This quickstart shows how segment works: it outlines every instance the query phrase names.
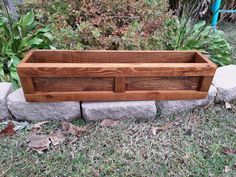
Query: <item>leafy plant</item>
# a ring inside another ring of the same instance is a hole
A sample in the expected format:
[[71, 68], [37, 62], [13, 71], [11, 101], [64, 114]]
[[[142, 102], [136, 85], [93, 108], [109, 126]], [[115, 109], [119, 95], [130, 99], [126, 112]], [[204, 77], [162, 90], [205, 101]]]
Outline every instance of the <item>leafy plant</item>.
[[19, 20], [15, 22], [10, 16], [8, 12], [5, 12], [8, 14], [7, 17], [2, 13], [0, 17], [0, 42], [1, 40], [0, 47], [0, 81], [12, 82], [14, 87], [15, 88], [19, 87], [20, 83], [16, 68], [20, 61], [28, 50], [35, 48], [39, 49], [46, 48], [48, 49], [52, 47], [51, 44], [53, 37], [50, 32], [50, 26], [45, 26], [35, 21], [35, 16], [32, 10], [25, 15], [21, 16]]
[[183, 19], [181, 20], [176, 20], [173, 25], [171, 29], [166, 33], [166, 36], [170, 36], [166, 43], [167, 48], [171, 50], [186, 50], [195, 49], [200, 51], [208, 55], [211, 60], [218, 65], [227, 65], [231, 63], [232, 53], [232, 49], [230, 45], [226, 40], [223, 31], [217, 30], [218, 31], [213, 31], [212, 27], [207, 25], [206, 21], [201, 21], [193, 25], [188, 21], [190, 20]]
[[128, 1], [124, 0], [110, 2], [109, 0], [103, 0], [99, 1], [93, 0], [78, 1], [72, 0], [64, 0], [62, 1], [56, 0], [44, 1], [41, 5], [40, 0], [33, 4], [27, 3], [19, 8], [21, 13], [24, 13], [25, 9], [31, 8], [35, 8], [36, 16], [39, 21], [53, 25], [53, 36], [56, 36], [55, 40], [55, 44], [58, 48], [81, 49], [102, 49], [113, 50], [124, 49], [128, 50], [141, 49], [145, 49], [147, 45], [145, 43], [148, 37], [152, 35], [157, 29], [161, 30], [163, 24], [166, 19], [171, 18], [170, 12], [168, 10], [168, 3], [164, 0], [145, 0], [141, 1], [133, 0]]

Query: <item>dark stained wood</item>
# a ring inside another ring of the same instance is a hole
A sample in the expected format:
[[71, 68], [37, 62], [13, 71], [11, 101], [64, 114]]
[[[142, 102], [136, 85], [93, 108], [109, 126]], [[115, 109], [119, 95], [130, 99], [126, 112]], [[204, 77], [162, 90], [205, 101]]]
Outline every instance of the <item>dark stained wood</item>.
[[199, 83], [199, 87], [198, 90], [201, 91], [208, 91], [211, 85], [213, 78], [214, 77], [210, 77], [204, 76], [206, 77], [202, 77]]
[[165, 89], [170, 90], [195, 90], [198, 88], [200, 77], [128, 77], [126, 83], [126, 90], [161, 90]]
[[195, 63], [209, 63], [212, 67], [217, 68], [217, 65], [210, 61], [206, 56], [201, 53], [197, 51], [196, 50], [195, 57]]
[[115, 92], [125, 92], [125, 86], [126, 78], [124, 77], [116, 77], [115, 80]]
[[201, 92], [193, 90], [161, 90], [157, 91], [127, 91], [124, 93], [118, 93], [107, 91], [103, 91], [97, 92], [99, 91], [75, 92], [37, 92], [34, 94], [25, 94], [26, 99], [27, 101], [36, 102], [34, 101], [41, 102], [46, 102], [63, 101], [67, 100], [68, 101], [79, 101], [77, 100], [84, 101], [105, 101], [116, 100], [114, 101], [123, 100], [180, 100], [184, 99], [186, 100], [197, 99], [201, 99], [206, 97], [207, 96], [207, 92]]
[[196, 63], [192, 64], [188, 63], [129, 63], [125, 64], [117, 63], [92, 63], [86, 64], [60, 63], [55, 64], [51, 63], [23, 63], [18, 66], [18, 73], [23, 77], [84, 77], [119, 77], [124, 76], [122, 77], [129, 76], [213, 76], [214, 74], [215, 68], [210, 65], [211, 64], [205, 63], [200, 64]]
[[22, 77], [20, 78], [22, 86], [24, 93], [34, 93], [35, 92], [35, 88], [32, 78], [28, 77]]
[[61, 91], [113, 91], [114, 89], [114, 78], [110, 77], [111, 78], [103, 78], [105, 77], [95, 78], [92, 77], [88, 78], [53, 78], [36, 77], [34, 80], [36, 91], [51, 92], [55, 91], [56, 90], [60, 92]]
[[206, 97], [214, 75], [216, 70], [216, 65], [211, 62], [208, 58], [197, 51], [76, 51], [62, 50], [63, 51], [54, 50], [50, 51], [44, 50], [29, 52], [17, 68], [23, 87], [25, 95], [27, 101], [95, 101], [128, 100], [167, 100], [190, 99], [201, 99]]
[[62, 50], [58, 51], [58, 50], [38, 50], [34, 51], [36, 63], [145, 63], [160, 63], [187, 63], [194, 62], [195, 51], [174, 51], [176, 52], [170, 51], [112, 51], [106, 50], [84, 51], [80, 51]]
[[32, 50], [28, 52], [22, 60], [21, 63], [32, 62], [33, 64], [36, 60], [35, 59], [35, 55], [33, 50]]

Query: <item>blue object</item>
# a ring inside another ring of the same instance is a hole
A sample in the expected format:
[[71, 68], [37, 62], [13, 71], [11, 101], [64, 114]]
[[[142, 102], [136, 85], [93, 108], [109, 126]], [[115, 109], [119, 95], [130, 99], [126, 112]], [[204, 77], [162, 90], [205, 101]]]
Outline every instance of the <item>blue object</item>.
[[220, 10], [220, 8], [222, 0], [215, 0], [215, 1], [212, 6], [213, 17], [212, 22], [212, 26], [214, 30], [216, 30], [216, 26], [218, 21], [219, 15], [219, 13], [236, 13], [236, 10]]
[[213, 29], [216, 30], [216, 26], [218, 21], [220, 11], [220, 7], [221, 3], [222, 0], [215, 0], [214, 4], [212, 6], [213, 15], [212, 24]]

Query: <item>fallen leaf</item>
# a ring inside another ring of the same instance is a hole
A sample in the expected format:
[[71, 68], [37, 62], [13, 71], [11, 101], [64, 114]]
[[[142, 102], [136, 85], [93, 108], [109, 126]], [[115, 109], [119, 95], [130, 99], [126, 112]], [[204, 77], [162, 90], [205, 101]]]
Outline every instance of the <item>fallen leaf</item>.
[[[27, 121], [21, 122], [23, 121], [17, 122], [19, 121], [12, 121], [12, 122], [14, 125], [14, 129], [15, 131], [19, 131], [25, 129], [25, 128], [28, 129], [29, 127], [29, 123]], [[5, 121], [0, 123], [2, 125], [6, 125], [11, 121], [9, 120]]]
[[225, 166], [224, 171], [226, 173], [227, 173], [232, 170], [228, 167], [230, 166]]
[[70, 140], [68, 144], [71, 145], [75, 143], [78, 139], [76, 136], [75, 138], [71, 139], [73, 140]]
[[64, 121], [62, 123], [61, 121], [62, 130], [67, 133], [77, 136], [80, 136], [81, 133], [87, 132], [88, 131], [84, 128], [79, 127], [72, 124], [68, 122]]
[[11, 121], [9, 121], [7, 125], [4, 129], [0, 131], [0, 137], [5, 136], [12, 136], [17, 133], [16, 132], [14, 129], [15, 126], [13, 122]]
[[55, 146], [61, 144], [65, 141], [65, 137], [61, 132], [57, 132], [57, 133], [50, 134], [49, 137], [50, 140], [53, 146]]
[[232, 109], [232, 105], [230, 103], [226, 102], [225, 103], [225, 108], [228, 109]]
[[227, 155], [232, 155], [236, 154], [236, 149], [232, 149], [225, 147], [223, 149], [223, 153]]
[[39, 133], [41, 131], [42, 127], [42, 125], [47, 123], [50, 121], [41, 121], [43, 122], [39, 122], [33, 125], [31, 129], [31, 132], [37, 133], [35, 132]]
[[169, 129], [173, 126], [173, 123], [168, 123], [164, 125], [159, 127], [152, 127], [151, 130], [153, 135], [156, 135], [158, 131], [165, 131]]
[[30, 140], [28, 144], [29, 149], [35, 150], [36, 151], [40, 154], [42, 154], [44, 150], [45, 150], [49, 149], [51, 141], [50, 140], [48, 136], [49, 135], [39, 135], [33, 134], [33, 135], [31, 134]]
[[151, 131], [153, 135], [156, 135], [157, 133], [157, 127], [151, 127]]
[[116, 126], [120, 123], [119, 122], [118, 120], [107, 119], [106, 119], [102, 120], [102, 121], [99, 125], [103, 127], [111, 127]]
[[28, 142], [28, 148], [36, 151], [40, 154], [42, 154], [44, 150], [48, 150], [50, 147], [51, 146], [56, 146], [64, 142], [65, 141], [65, 137], [62, 133], [58, 131], [58, 132], [47, 135], [40, 135], [32, 133], [29, 135], [27, 140]]

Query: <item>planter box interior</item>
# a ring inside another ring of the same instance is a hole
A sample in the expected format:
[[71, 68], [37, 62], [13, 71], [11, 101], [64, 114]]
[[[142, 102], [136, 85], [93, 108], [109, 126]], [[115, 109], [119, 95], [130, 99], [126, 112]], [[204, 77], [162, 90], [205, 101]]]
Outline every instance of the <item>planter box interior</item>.
[[192, 99], [202, 99], [206, 97], [217, 66], [211, 62], [207, 57], [196, 51], [83, 51], [61, 50], [35, 50], [29, 52], [18, 66], [18, 72], [27, 101], [43, 102], [58, 101], [100, 101], [123, 100], [169, 100]]

